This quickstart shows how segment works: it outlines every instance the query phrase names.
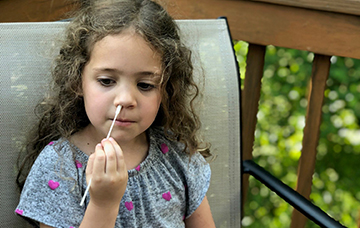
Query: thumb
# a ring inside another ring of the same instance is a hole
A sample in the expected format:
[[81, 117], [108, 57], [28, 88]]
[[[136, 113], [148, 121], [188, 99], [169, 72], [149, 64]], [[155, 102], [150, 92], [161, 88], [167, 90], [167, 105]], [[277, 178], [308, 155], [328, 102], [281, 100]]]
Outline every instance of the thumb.
[[88, 184], [90, 179], [91, 179], [93, 172], [93, 168], [95, 156], [94, 153], [90, 155], [87, 163], [86, 172], [86, 178]]

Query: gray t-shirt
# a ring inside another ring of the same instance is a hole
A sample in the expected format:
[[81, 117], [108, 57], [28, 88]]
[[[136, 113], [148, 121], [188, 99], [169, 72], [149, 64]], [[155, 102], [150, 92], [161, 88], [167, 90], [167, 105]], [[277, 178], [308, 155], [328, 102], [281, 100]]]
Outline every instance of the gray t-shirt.
[[[164, 137], [161, 129], [151, 128], [148, 132], [150, 144], [148, 156], [137, 168], [128, 171], [129, 177], [125, 193], [121, 201], [115, 227], [184, 227], [184, 219], [190, 216], [198, 207], [204, 198], [209, 186], [211, 173], [209, 165], [198, 152], [189, 161], [189, 156], [183, 152], [183, 144], [170, 141]], [[54, 227], [79, 227], [89, 201], [89, 195], [84, 206], [79, 205], [86, 188], [86, 177], [85, 172], [88, 156], [65, 140], [59, 140], [48, 144], [40, 154], [35, 162], [27, 179], [15, 212], [28, 220], [34, 221], [37, 226], [39, 222]]]

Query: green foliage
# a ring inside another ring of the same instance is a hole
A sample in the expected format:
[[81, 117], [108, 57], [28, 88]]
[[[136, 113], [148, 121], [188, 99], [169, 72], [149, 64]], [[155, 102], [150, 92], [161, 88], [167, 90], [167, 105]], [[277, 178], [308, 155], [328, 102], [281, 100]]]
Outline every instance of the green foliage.
[[[311, 201], [347, 227], [357, 227], [358, 216], [360, 207], [360, 181], [356, 181], [360, 174], [360, 133], [358, 119], [360, 115], [360, 60], [340, 57], [333, 57], [322, 110], [323, 111], [319, 142], [317, 150], [317, 160], [312, 189]], [[308, 87], [314, 54], [309, 52], [268, 46], [266, 51], [264, 73], [256, 129], [253, 155], [256, 162], [292, 188], [296, 187], [298, 160], [301, 154], [303, 133], [307, 105]], [[270, 191], [256, 179], [250, 177], [248, 197], [245, 204], [243, 224], [244, 227], [290, 227], [292, 207], [275, 194]], [[248, 43], [240, 41], [234, 43], [241, 73], [241, 79], [244, 80]], [[309, 221], [306, 227], [312, 228], [319, 226]]]

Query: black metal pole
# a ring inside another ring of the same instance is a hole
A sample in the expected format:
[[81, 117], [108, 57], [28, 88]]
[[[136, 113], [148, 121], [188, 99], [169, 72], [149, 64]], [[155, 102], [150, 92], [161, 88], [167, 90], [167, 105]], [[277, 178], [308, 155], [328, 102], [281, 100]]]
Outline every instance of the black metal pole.
[[273, 176], [271, 174], [251, 160], [244, 160], [242, 163], [242, 169], [244, 173], [247, 173], [253, 176], [277, 194], [301, 213], [321, 227], [334, 228], [341, 228], [345, 227], [337, 221], [332, 218], [318, 207], [313, 204], [308, 200], [297, 192]]

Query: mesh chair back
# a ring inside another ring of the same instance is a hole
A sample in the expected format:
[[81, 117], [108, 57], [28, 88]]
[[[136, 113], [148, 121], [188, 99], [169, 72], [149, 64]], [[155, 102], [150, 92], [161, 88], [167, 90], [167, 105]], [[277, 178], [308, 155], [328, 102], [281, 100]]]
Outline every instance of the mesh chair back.
[[[203, 72], [205, 76], [203, 103], [198, 106], [201, 114], [202, 126], [202, 133], [207, 141], [211, 142], [213, 154], [217, 155], [216, 161], [211, 162], [212, 176], [210, 187], [207, 195], [210, 203], [214, 219], [217, 227], [240, 227], [240, 214], [240, 191], [241, 176], [240, 167], [240, 103], [237, 67], [226, 22], [223, 18], [216, 20], [183, 20], [177, 21], [187, 45], [194, 51], [193, 59], [198, 79]], [[15, 165], [18, 153], [24, 140], [25, 133], [36, 119], [34, 112], [34, 107], [45, 94], [49, 80], [52, 60], [59, 51], [58, 42], [61, 38], [67, 23], [63, 22], [39, 23], [0, 23], [0, 146], [0, 215], [1, 227], [26, 227], [25, 222], [14, 214], [14, 210], [18, 202], [19, 195], [15, 185], [16, 170]]]

